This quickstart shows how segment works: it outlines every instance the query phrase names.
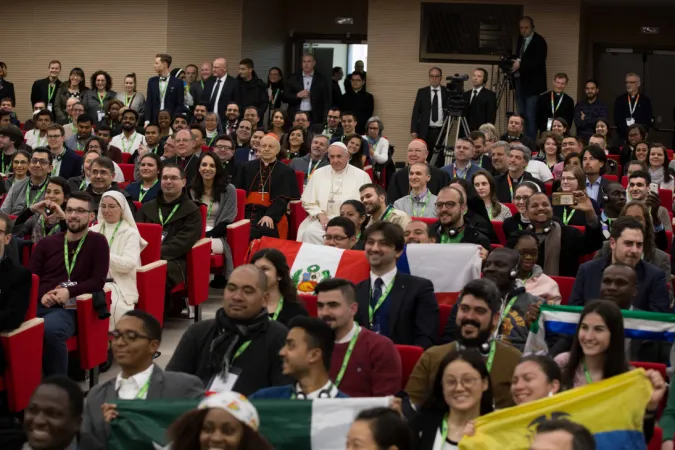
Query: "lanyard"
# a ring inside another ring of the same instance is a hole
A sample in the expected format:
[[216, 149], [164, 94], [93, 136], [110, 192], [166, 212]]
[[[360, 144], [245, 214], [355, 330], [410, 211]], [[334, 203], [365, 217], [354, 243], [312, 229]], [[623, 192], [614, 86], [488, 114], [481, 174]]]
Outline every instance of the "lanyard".
[[307, 177], [308, 181], [310, 179], [313, 173], [321, 162], [321, 159], [315, 163], [313, 167], [312, 168], [312, 163], [311, 158], [308, 165]]
[[[372, 328], [374, 314], [381, 306], [384, 302], [386, 298], [389, 294], [394, 285], [395, 277], [382, 293], [376, 304], [374, 308], [369, 304], [369, 323]], [[370, 295], [372, 299], [372, 288]]]
[[489, 206], [486, 205], [486, 208], [489, 219], [491, 222], [493, 219], [492, 211], [492, 207], [491, 205]]
[[334, 385], [337, 387], [340, 383], [344, 375], [358, 338], [361, 328], [355, 324], [356, 329], [354, 334], [350, 341], [349, 345], [346, 352], [340, 369], [335, 379]]
[[150, 380], [149, 378], [139, 391], [136, 396], [135, 399], [144, 399], [144, 398], [147, 394], [149, 388]]
[[51, 227], [49, 233], [47, 233], [44, 217], [40, 216], [41, 223], [43, 231], [43, 236], [49, 236], [57, 233], [59, 229], [59, 228], [58, 224], [55, 225]]
[[512, 181], [510, 176], [507, 172], [507, 180], [510, 192], [511, 200], [512, 202], [514, 194]]
[[443, 420], [441, 426], [442, 443], [441, 447], [445, 446], [445, 442], [447, 441], [448, 431], [448, 413], [446, 413], [443, 418]]
[[389, 217], [390, 216], [393, 209], [393, 206], [389, 205], [391, 206], [388, 206], [384, 213], [381, 217], [380, 221], [383, 222], [385, 222]]
[[585, 360], [582, 360], [582, 365], [585, 377], [587, 384], [592, 384], [593, 382], [593, 380], [589, 371], [586, 365]]
[[202, 89], [204, 89], [204, 84], [203, 80], [200, 80], [200, 84]]
[[4, 153], [0, 153], [0, 173], [1, 173], [6, 176], [9, 173], [5, 171], [11, 168], [11, 160], [10, 158], [10, 163], [6, 165], [5, 162], [5, 157]]
[[48, 104], [52, 102], [52, 98], [53, 98], [55, 91], [56, 87], [55, 83], [53, 86], [51, 83], [48, 86]]
[[134, 94], [129, 98], [125, 92], [125, 107], [129, 107], [131, 103], [132, 103], [134, 99], [136, 94]]
[[38, 192], [36, 196], [31, 200], [30, 197], [31, 186], [30, 181], [29, 182], [26, 189], [26, 207], [30, 207], [31, 206], [38, 200], [45, 190], [48, 183], [46, 182], [44, 183], [42, 187]]
[[158, 208], [159, 214], [159, 220], [162, 226], [163, 226], [168, 222], [169, 222], [177, 210], [179, 208], [180, 204], [176, 204], [178, 205], [175, 205], [170, 214], [167, 218], [165, 222], [163, 215], [161, 208], [162, 207]]
[[451, 244], [460, 243], [464, 236], [464, 229], [461, 229], [463, 230], [456, 235], [457, 236], [451, 237], [446, 234], [445, 233], [441, 235], [441, 243], [444, 244]]
[[105, 109], [104, 104], [104, 100], [106, 96], [105, 92], [102, 97], [100, 93], [97, 93], [97, 96], [101, 107], [101, 111], [103, 111]]
[[83, 178], [79, 186], [79, 190], [83, 190], [84, 186], [85, 188], [86, 182], [86, 177], [83, 177]]
[[552, 114], [554, 118], [555, 116], [555, 114], [559, 108], [563, 99], [564, 95], [564, 93], [561, 93], [560, 98], [557, 105], [555, 107], [554, 104], [554, 93], [552, 90], [551, 95], [551, 104]]
[[208, 147], [213, 147], [213, 143], [217, 136], [218, 136], [217, 134], [211, 138], [210, 139], [208, 143]]
[[248, 340], [241, 345], [235, 353], [231, 361], [232, 363], [248, 348], [252, 341]]
[[277, 321], [281, 311], [283, 307], [284, 302], [284, 298], [282, 296], [281, 299], [279, 301], [272, 318], [273, 321]]
[[142, 204], [144, 198], [149, 191], [150, 190], [157, 184], [158, 180], [156, 180], [151, 187], [146, 190], [143, 189], [142, 185], [140, 186], [139, 195], [139, 200]]
[[131, 151], [130, 151], [133, 147], [138, 136], [138, 134], [134, 131], [133, 136], [132, 134], [133, 140], [129, 139], [128, 138], [127, 142], [131, 141], [132, 142], [128, 145], [130, 146], [125, 145], [125, 139], [123, 134], [120, 140], [122, 147], [123, 153], [131, 153]]
[[632, 117], [637, 107], [637, 103], [638, 105], [640, 95], [639, 94], [636, 96], [636, 100], [634, 104], [631, 103], [631, 98], [629, 93], [628, 96], [628, 100], [630, 116]]
[[64, 255], [65, 265], [68, 277], [68, 283], [70, 283], [71, 275], [72, 272], [76, 263], [77, 258], [85, 240], [88, 232], [88, 229], [84, 235], [81, 239], [77, 247], [73, 256], [72, 263], [70, 261], [68, 250], [68, 242], [67, 237], [68, 236], [64, 235]]
[[429, 190], [427, 190], [427, 195], [426, 195], [424, 200], [423, 205], [424, 206], [421, 212], [415, 208], [415, 203], [414, 205], [412, 194], [410, 197], [412, 212], [413, 217], [422, 217], [425, 211], [427, 206], [430, 199], [431, 194]]
[[162, 82], [160, 79], [159, 83], [160, 99], [163, 103], [168, 84], [168, 77], [166, 81], [164, 81], [164, 87], [162, 90]]
[[565, 207], [563, 211], [563, 222], [566, 226], [569, 223], [576, 210], [574, 209], [571, 210], [569, 215], [568, 216], [568, 211], [566, 207]]
[[518, 297], [517, 296], [513, 296], [509, 301], [508, 303], [502, 312], [499, 320], [498, 325], [495, 329], [495, 336], [499, 335], [499, 331], [504, 320], [508, 315]]
[[496, 341], [493, 339], [490, 343], [490, 348], [486, 364], [487, 371], [490, 372], [492, 367], [496, 350]]
[[[114, 230], [113, 233], [109, 242], [109, 248], [111, 248], [114, 241], [115, 237], [122, 222], [122, 220], [120, 220]], [[105, 221], [102, 225], [101, 230], [101, 234], [104, 234], [105, 225]]]
[[454, 164], [453, 165], [453, 178], [458, 177], [464, 179], [466, 179], [467, 176], [470, 168], [471, 168], [471, 162], [470, 162], [465, 169], [464, 174], [465, 175], [457, 175], [456, 163]]
[[208, 221], [210, 217], [212, 209], [213, 204], [213, 200], [209, 200], [209, 204], [207, 210], [207, 216], [206, 220]]

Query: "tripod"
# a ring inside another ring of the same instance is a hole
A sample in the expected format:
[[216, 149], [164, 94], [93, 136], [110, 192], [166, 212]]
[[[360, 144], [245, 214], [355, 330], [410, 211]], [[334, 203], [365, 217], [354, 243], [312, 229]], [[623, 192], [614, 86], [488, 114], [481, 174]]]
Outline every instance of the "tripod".
[[513, 75], [499, 68], [498, 77], [499, 81], [495, 88], [497, 95], [497, 110], [499, 110], [501, 101], [504, 97], [505, 103], [505, 116], [507, 118], [514, 114], [517, 108], [515, 84], [515, 80]]
[[460, 126], [463, 131], [465, 136], [469, 136], [470, 130], [466, 118], [460, 113], [445, 111], [445, 118], [438, 137], [433, 149], [433, 155], [429, 163], [430, 166], [435, 167], [442, 150], [445, 163], [444, 165], [450, 165], [454, 156], [454, 147], [448, 146], [448, 139], [453, 125], [456, 121], [455, 143], [459, 136]]

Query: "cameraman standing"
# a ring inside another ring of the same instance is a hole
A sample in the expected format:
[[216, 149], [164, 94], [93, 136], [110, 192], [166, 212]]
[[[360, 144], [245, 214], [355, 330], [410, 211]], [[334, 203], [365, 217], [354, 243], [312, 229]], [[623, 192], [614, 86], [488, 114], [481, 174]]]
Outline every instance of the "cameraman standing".
[[520, 21], [519, 27], [521, 36], [518, 41], [516, 52], [517, 58], [513, 65], [513, 71], [516, 78], [516, 90], [519, 114], [525, 117], [525, 135], [534, 140], [537, 136], [536, 112], [539, 96], [547, 90], [546, 60], [547, 56], [547, 44], [544, 38], [534, 31], [535, 26], [532, 17], [524, 16]]

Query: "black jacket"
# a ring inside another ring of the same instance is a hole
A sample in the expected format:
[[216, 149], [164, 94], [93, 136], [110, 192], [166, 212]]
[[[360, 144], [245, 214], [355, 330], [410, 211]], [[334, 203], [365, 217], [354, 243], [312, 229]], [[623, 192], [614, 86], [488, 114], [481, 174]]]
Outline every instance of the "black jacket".
[[527, 136], [521, 133], [520, 136], [514, 138], [505, 133], [499, 139], [510, 143], [516, 141], [520, 142], [531, 150], [532, 153], [539, 152], [533, 140]]
[[[113, 182], [110, 187], [107, 191], [116, 191], [122, 193], [127, 201], [133, 215], [137, 212], [137, 209], [130, 194], [124, 190], [120, 189], [120, 188], [116, 182]], [[88, 193], [94, 198], [95, 209], [94, 213], [98, 214], [98, 209], [103, 193], [99, 194], [95, 193], [91, 184], [84, 190]]]
[[[323, 122], [326, 118], [328, 110], [332, 105], [332, 86], [326, 78], [315, 70], [313, 75], [312, 82], [310, 89], [310, 100], [312, 111], [312, 121], [316, 123]], [[283, 93], [283, 101], [289, 105], [287, 114], [291, 123], [294, 119], [295, 113], [300, 110], [302, 100], [296, 95], [304, 89], [303, 74], [300, 72], [291, 75]]]
[[[433, 284], [429, 280], [397, 271], [393, 286], [387, 298], [390, 303], [389, 320], [389, 336], [395, 344], [410, 345], [415, 345], [425, 349], [434, 345], [438, 336], [439, 316], [439, 308], [434, 293]], [[358, 308], [356, 319], [361, 326], [369, 327], [369, 307], [371, 292], [371, 281], [369, 277], [356, 286]]]
[[[71, 149], [66, 149], [66, 150], [62, 157], [61, 162], [60, 168], [58, 176], [65, 178], [67, 180], [73, 177], [78, 176], [82, 174], [82, 167], [83, 163], [82, 158]], [[56, 164], [56, 159], [53, 163]]]
[[[285, 344], [287, 329], [283, 324], [270, 320], [264, 333], [252, 340], [250, 344], [233, 363], [232, 367], [241, 370], [241, 374], [234, 386], [233, 390], [247, 396], [263, 388], [288, 384], [292, 382], [288, 377], [282, 374], [282, 361], [278, 353]], [[221, 333], [215, 319], [204, 320], [189, 327], [182, 337], [172, 357], [165, 370], [188, 373], [195, 375], [200, 378], [207, 388], [219, 368], [213, 367], [211, 360], [211, 344]]]
[[[429, 86], [418, 89], [413, 108], [410, 133], [416, 133], [420, 139], [425, 139], [428, 133], [431, 116], [432, 97], [431, 86]], [[448, 93], [446, 88], [442, 86], [439, 86], [440, 92], [439, 102], [441, 103], [441, 108], [445, 107], [447, 103]]]
[[[512, 194], [507, 177], [510, 177], [509, 172], [496, 177], [495, 180], [497, 195], [497, 197], [500, 203], [513, 203]], [[535, 178], [531, 173], [525, 171], [522, 176], [519, 182], [517, 183], [512, 180], [512, 184], [513, 196], [519, 183], [523, 181], [529, 181], [533, 182], [539, 186], [541, 192], [545, 193], [546, 192], [544, 184], [540, 180]]]
[[[0, 332], [6, 332], [18, 328], [23, 322], [29, 306], [30, 294], [32, 282], [32, 276], [29, 270], [15, 263], [8, 257], [4, 257], [0, 262]], [[2, 347], [0, 347], [0, 370], [4, 369], [5, 361]]]
[[357, 122], [356, 127], [356, 132], [362, 135], [366, 133], [365, 125], [368, 119], [373, 116], [374, 108], [374, 99], [373, 95], [365, 91], [365, 89], [361, 89], [358, 93], [353, 91], [347, 93], [343, 96], [341, 101], [344, 111], [350, 111], [355, 113]]
[[251, 80], [244, 80], [240, 75], [236, 79], [237, 84], [235, 94], [235, 100], [239, 106], [242, 117], [247, 106], [255, 106], [258, 111], [259, 118], [262, 118], [266, 112], [269, 102], [266, 83], [259, 79], [255, 71], [253, 71]]
[[55, 89], [50, 102], [49, 100], [49, 87], [50, 81], [49, 77], [46, 78], [37, 80], [33, 83], [31, 91], [31, 105], [41, 101], [47, 105], [50, 103], [53, 105], [56, 100], [56, 93], [58, 92], [61, 85], [61, 81], [57, 79], [55, 83]]
[[16, 100], [14, 86], [12, 82], [7, 81], [4, 79], [0, 78], [0, 99], [9, 97], [12, 101], [12, 105], [16, 107]]
[[[226, 113], [227, 105], [230, 101], [236, 101], [237, 83], [236, 79], [228, 75], [225, 80], [218, 102], [218, 113], [222, 123], [226, 123], [227, 121]], [[216, 97], [213, 93], [217, 80], [216, 76], [212, 76], [205, 81], [202, 93], [201, 101], [207, 103], [209, 112], [215, 111], [215, 103]], [[243, 111], [240, 112], [243, 116]]]
[[447, 412], [442, 410], [422, 407], [410, 422], [410, 426], [416, 439], [416, 445], [414, 448], [418, 450], [433, 450], [437, 433], [443, 421], [444, 417]]
[[[175, 77], [169, 76], [164, 98], [164, 109], [170, 111], [173, 117], [178, 110], [184, 107], [184, 88], [183, 81]], [[157, 117], [159, 113], [161, 104], [159, 78], [159, 76], [154, 76], [148, 80], [146, 92], [147, 92], [145, 112], [145, 120], [153, 124], [157, 124]]]
[[496, 123], [497, 100], [495, 92], [483, 87], [475, 98], [471, 101], [473, 93], [473, 89], [467, 90], [464, 94], [465, 106], [465, 116], [469, 126], [469, 130], [478, 130], [480, 126], [486, 123]]
[[[536, 122], [538, 130], [542, 133], [547, 131], [547, 127], [549, 118], [555, 118], [559, 117], [564, 119], [570, 128], [572, 126], [574, 115], [574, 101], [571, 96], [563, 92], [563, 96], [562, 101], [552, 90], [541, 95], [540, 96], [537, 102], [536, 113]], [[557, 107], [554, 114], [551, 104], [551, 94], [554, 93], [554, 104], [553, 108]], [[560, 101], [560, 107], [557, 106]]]
[[[599, 226], [595, 228], [587, 226], [583, 235], [579, 229], [569, 226], [562, 225], [560, 251], [559, 276], [576, 277], [579, 266], [579, 259], [583, 256], [594, 253], [602, 247], [604, 240], [601, 227]], [[545, 240], [539, 244], [539, 257], [537, 264], [544, 268], [545, 254]]]
[[522, 93], [527, 96], [538, 95], [546, 91], [547, 87], [546, 58], [547, 60], [547, 44], [545, 39], [539, 33], [534, 32], [531, 40], [524, 53], [521, 56], [521, 49], [524, 39], [522, 36], [519, 37], [516, 49], [516, 55], [521, 58], [519, 73], [520, 73], [521, 87]]
[[[469, 223], [465, 223], [464, 231], [464, 235], [460, 242], [461, 243], [476, 244], [481, 246], [490, 252], [491, 246], [489, 238]], [[439, 220], [429, 227], [429, 232], [435, 236], [437, 243], [441, 243], [441, 236], [443, 232], [441, 222]]]
[[[630, 108], [628, 101], [628, 94], [624, 93], [616, 98], [614, 106], [614, 124], [617, 128], [618, 136], [623, 142], [627, 137], [627, 127], [626, 120], [631, 117]], [[641, 124], [648, 132], [651, 126], [653, 117], [652, 101], [645, 94], [639, 93], [639, 100], [635, 106], [636, 99], [631, 99], [631, 103], [635, 109], [632, 116], [636, 124]]]

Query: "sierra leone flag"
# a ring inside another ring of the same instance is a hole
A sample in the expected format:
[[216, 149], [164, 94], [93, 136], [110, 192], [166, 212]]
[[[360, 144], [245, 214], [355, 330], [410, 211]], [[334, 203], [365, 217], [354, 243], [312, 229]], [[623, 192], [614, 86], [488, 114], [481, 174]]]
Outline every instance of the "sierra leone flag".
[[[545, 338], [547, 332], [571, 336], [575, 334], [583, 307], [579, 306], [565, 306], [541, 305], [538, 320], [532, 323], [529, 335], [525, 347], [524, 354], [532, 353], [541, 354], [548, 354], [548, 347]], [[621, 310], [624, 320], [625, 337], [631, 339], [649, 340], [656, 341], [675, 342], [675, 314], [658, 313], [634, 310]]]
[[[376, 398], [323, 399], [317, 400], [256, 400], [252, 401], [260, 416], [260, 431], [276, 450], [344, 450], [349, 427], [358, 413], [363, 410], [378, 407], [388, 407], [391, 401], [389, 397]], [[183, 413], [195, 408], [199, 402], [195, 400], [131, 400], [127, 401], [119, 400], [116, 405], [120, 416], [111, 422], [108, 450], [159, 450], [172, 448], [165, 433], [169, 425]]]

